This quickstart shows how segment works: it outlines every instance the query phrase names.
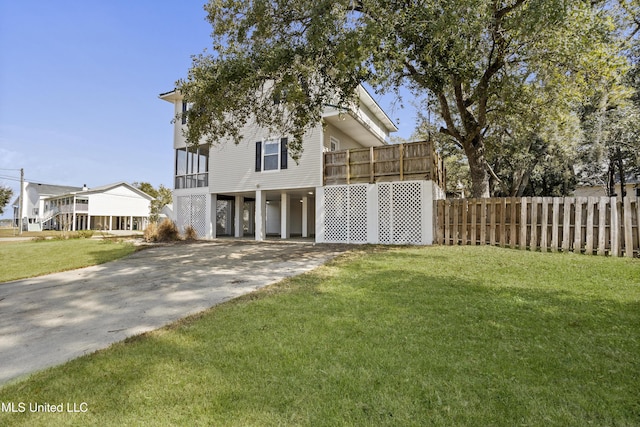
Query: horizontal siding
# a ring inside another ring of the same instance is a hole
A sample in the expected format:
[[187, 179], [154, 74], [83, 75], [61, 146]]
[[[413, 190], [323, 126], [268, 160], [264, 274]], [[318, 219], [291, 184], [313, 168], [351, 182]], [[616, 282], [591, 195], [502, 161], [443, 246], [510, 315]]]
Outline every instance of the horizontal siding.
[[[322, 181], [322, 127], [318, 126], [306, 134], [303, 143], [303, 152], [298, 164], [289, 157], [287, 170], [255, 172], [255, 142], [263, 139], [269, 133], [256, 127], [247, 126], [243, 133], [243, 142], [237, 145], [230, 143], [222, 144], [212, 147], [210, 153], [209, 188], [210, 193], [229, 193], [262, 190], [291, 189], [321, 186]], [[281, 135], [286, 137], [291, 140], [291, 136]], [[279, 138], [280, 135], [272, 135]]]
[[330, 140], [331, 136], [337, 138], [340, 142], [339, 150], [358, 148], [362, 148], [362, 146], [352, 138], [340, 130], [332, 124], [327, 124], [324, 136], [323, 146], [326, 151], [330, 151]]
[[119, 216], [148, 216], [150, 212], [150, 201], [136, 193], [124, 187], [120, 186], [112, 189], [103, 193], [93, 194], [88, 194], [89, 202], [89, 215], [94, 216], [106, 216], [110, 215]]

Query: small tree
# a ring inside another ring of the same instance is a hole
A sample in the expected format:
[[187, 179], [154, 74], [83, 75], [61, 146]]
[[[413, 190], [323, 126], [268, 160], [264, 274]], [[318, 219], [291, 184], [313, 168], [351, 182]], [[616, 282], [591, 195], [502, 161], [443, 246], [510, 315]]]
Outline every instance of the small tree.
[[0, 214], [1, 216], [4, 212], [5, 207], [9, 202], [13, 194], [13, 190], [11, 188], [6, 186], [0, 185]]
[[164, 187], [161, 183], [157, 190], [148, 182], [134, 182], [132, 185], [142, 191], [154, 198], [151, 202], [150, 207], [150, 221], [156, 223], [159, 221], [159, 216], [165, 206], [172, 203], [172, 193], [171, 189]]

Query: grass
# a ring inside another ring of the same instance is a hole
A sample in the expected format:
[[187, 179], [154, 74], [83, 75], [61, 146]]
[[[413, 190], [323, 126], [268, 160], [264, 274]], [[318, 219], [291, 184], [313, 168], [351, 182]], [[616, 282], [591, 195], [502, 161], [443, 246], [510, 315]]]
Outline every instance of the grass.
[[636, 425], [640, 424], [640, 265], [636, 260], [561, 254], [545, 254], [488, 247], [365, 248], [342, 257], [316, 270], [224, 304], [166, 328], [134, 338], [0, 389], [0, 402], [86, 403], [87, 413], [0, 413], [0, 425], [316, 425], [467, 425], [471, 426], [556, 425]]
[[107, 240], [72, 239], [68, 240], [52, 240], [0, 243], [0, 258], [2, 266], [0, 270], [0, 282], [4, 282], [24, 278], [33, 277], [45, 274], [69, 270], [108, 262], [125, 256], [135, 251], [135, 247], [130, 244]]

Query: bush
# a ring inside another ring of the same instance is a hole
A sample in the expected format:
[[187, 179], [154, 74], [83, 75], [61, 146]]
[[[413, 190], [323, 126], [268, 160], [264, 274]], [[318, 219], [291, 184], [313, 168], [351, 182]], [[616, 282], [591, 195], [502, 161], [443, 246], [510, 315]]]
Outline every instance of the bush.
[[80, 238], [89, 238], [93, 237], [94, 232], [91, 230], [79, 230], [77, 233], [77, 237]]
[[185, 227], [184, 232], [184, 239], [188, 241], [192, 241], [197, 240], [198, 236], [196, 230], [190, 225], [189, 225]]
[[165, 219], [158, 227], [156, 235], [156, 241], [163, 242], [175, 241], [179, 239], [179, 232], [177, 227], [175, 223], [169, 219]]
[[148, 226], [145, 229], [143, 233], [143, 237], [146, 242], [153, 242], [157, 240], [158, 226], [156, 222], [150, 222]]

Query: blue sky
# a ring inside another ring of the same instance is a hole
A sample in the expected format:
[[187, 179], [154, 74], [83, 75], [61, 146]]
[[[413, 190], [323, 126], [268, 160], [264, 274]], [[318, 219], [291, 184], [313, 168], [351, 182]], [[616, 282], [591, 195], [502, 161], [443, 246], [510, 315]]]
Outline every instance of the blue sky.
[[[204, 0], [153, 0], [69, 1], [0, 0], [0, 184], [12, 187], [17, 195], [19, 171], [10, 169], [24, 168], [26, 180], [43, 183], [94, 187], [120, 181], [145, 181], [155, 185], [172, 186], [173, 159], [172, 142], [172, 107], [158, 98], [159, 94], [173, 89], [175, 80], [186, 76], [193, 55], [200, 53], [210, 44], [210, 25], [205, 19]], [[415, 126], [414, 113], [407, 96], [404, 110], [395, 102], [393, 96], [380, 97], [372, 93], [393, 120], [400, 119], [398, 136], [409, 138]], [[4, 218], [12, 211], [6, 208]]]

